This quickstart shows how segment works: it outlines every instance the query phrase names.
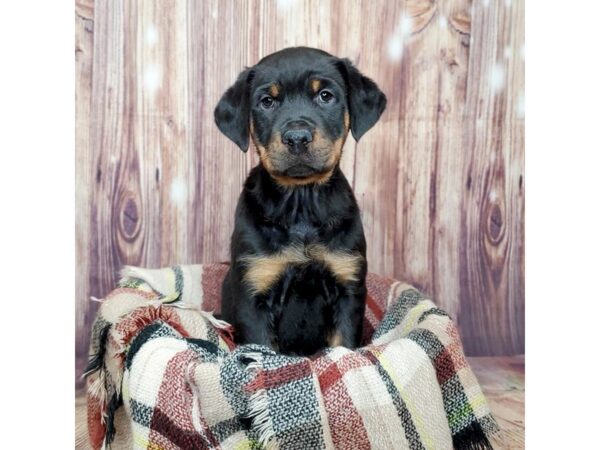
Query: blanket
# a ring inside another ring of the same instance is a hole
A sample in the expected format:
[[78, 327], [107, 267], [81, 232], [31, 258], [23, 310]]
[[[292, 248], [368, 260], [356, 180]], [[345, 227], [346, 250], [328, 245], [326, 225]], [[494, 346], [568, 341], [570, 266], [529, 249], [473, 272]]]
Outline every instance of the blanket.
[[354, 351], [343, 347], [327, 348], [312, 357], [287, 357], [260, 345], [234, 346], [231, 326], [210, 314], [219, 310], [220, 286], [227, 269], [224, 263], [153, 269], [125, 267], [119, 287], [104, 298], [93, 326], [89, 364], [86, 370], [89, 438], [92, 448], [179, 449], [478, 449], [492, 448], [498, 429], [480, 387], [465, 358], [456, 327], [448, 315], [411, 285], [372, 274], [367, 275], [367, 306], [364, 319], [363, 347]]

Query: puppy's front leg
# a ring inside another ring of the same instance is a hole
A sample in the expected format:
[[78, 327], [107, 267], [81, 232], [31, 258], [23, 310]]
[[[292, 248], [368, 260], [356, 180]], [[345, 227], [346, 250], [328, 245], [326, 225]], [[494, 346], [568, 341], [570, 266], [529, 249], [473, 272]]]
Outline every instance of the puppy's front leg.
[[359, 347], [362, 340], [363, 320], [366, 303], [366, 288], [362, 286], [338, 297], [334, 306], [334, 331], [328, 340], [330, 347], [341, 346], [351, 349]]
[[236, 342], [241, 344], [252, 343], [273, 347], [273, 334], [271, 329], [270, 318], [268, 311], [264, 306], [258, 303], [256, 298], [246, 293], [238, 302], [238, 308], [236, 312], [235, 330]]

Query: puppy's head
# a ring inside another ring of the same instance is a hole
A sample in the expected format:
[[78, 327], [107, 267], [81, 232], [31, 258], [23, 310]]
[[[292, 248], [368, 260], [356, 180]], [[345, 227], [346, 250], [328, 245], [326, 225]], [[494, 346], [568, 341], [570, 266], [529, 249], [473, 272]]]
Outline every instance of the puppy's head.
[[266, 57], [256, 65], [242, 72], [235, 83], [223, 95], [214, 112], [216, 123], [220, 130], [243, 150], [247, 152], [250, 136], [257, 147], [262, 164], [275, 180], [282, 185], [291, 186], [323, 182], [327, 180], [339, 162], [344, 142], [349, 130], [357, 140], [376, 123], [385, 108], [386, 98], [373, 81], [363, 75], [346, 59], [340, 59], [320, 50], [302, 47], [284, 49]]

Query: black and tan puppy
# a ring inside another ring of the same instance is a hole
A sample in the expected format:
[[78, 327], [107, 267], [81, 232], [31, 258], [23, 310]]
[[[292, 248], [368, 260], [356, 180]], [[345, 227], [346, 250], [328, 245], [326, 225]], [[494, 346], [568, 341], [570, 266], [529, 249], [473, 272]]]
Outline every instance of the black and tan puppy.
[[348, 182], [339, 167], [343, 146], [349, 130], [357, 140], [376, 123], [385, 108], [386, 98], [373, 81], [365, 77], [347, 59], [340, 59], [317, 49], [300, 47], [286, 49], [270, 55], [241, 73], [235, 84], [226, 91], [215, 109], [215, 121], [220, 130], [246, 152], [251, 137], [260, 155], [260, 164], [252, 170], [246, 181], [237, 206], [231, 245], [231, 265], [222, 287], [222, 317], [234, 325], [236, 342], [264, 344], [287, 354], [311, 354], [329, 345], [353, 348], [360, 344], [366, 296], [365, 279], [367, 270], [365, 238], [357, 204]]

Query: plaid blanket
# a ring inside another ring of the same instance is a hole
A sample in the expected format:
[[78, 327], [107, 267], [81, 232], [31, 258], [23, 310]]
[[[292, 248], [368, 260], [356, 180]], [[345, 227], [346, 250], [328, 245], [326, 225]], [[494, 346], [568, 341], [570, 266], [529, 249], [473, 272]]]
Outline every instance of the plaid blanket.
[[330, 348], [312, 357], [288, 357], [258, 345], [234, 346], [230, 326], [206, 311], [219, 311], [220, 285], [228, 267], [223, 263], [151, 270], [126, 266], [119, 287], [104, 299], [93, 327], [90, 362], [86, 371], [88, 391], [88, 428], [92, 448], [178, 449], [323, 449], [487, 449], [498, 429], [476, 379], [465, 359], [457, 330], [450, 318], [430, 300], [407, 284], [370, 274], [367, 278], [368, 297], [364, 323], [364, 347], [354, 351], [341, 347]]

